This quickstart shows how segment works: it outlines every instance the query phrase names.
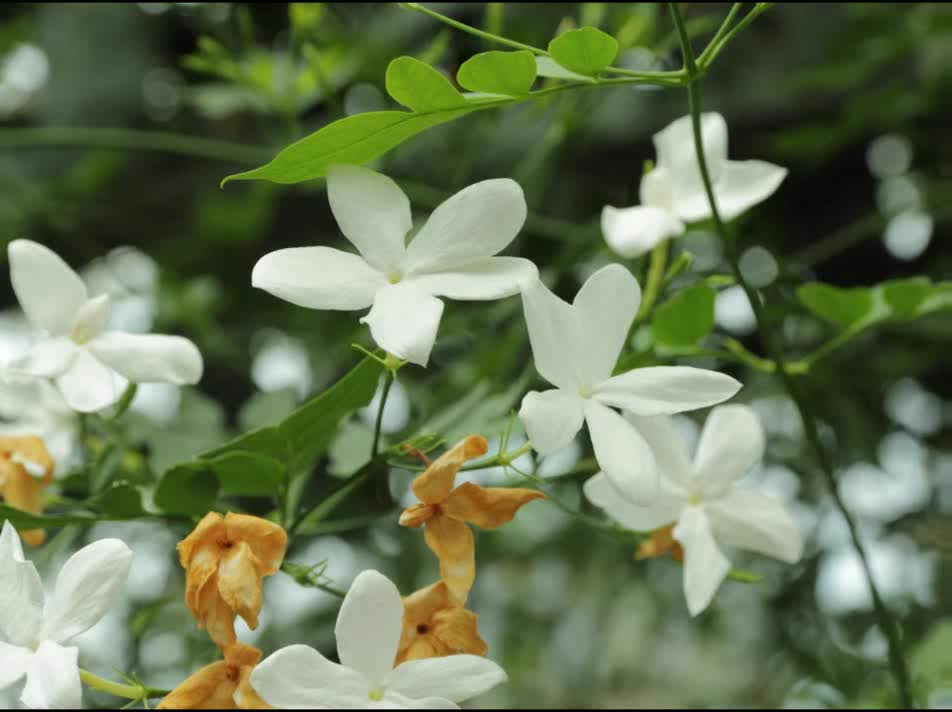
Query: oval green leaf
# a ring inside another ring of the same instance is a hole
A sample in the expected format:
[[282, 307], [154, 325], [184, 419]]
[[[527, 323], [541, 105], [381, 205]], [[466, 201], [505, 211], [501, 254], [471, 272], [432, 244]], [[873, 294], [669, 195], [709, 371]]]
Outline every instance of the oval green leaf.
[[583, 27], [578, 29], [566, 32], [553, 39], [549, 44], [548, 51], [558, 64], [573, 72], [584, 75], [593, 76], [607, 67], [614, 61], [619, 49], [618, 43], [613, 37], [594, 27]]
[[217, 477], [206, 463], [187, 463], [174, 467], [166, 472], [156, 487], [154, 498], [155, 505], [165, 513], [191, 516], [202, 516], [213, 508], [218, 494], [219, 484]]
[[840, 288], [818, 282], [801, 286], [796, 292], [800, 301], [806, 308], [819, 317], [838, 326], [845, 328], [854, 325], [873, 313], [875, 309], [875, 302], [870, 289], [864, 288]]
[[919, 308], [925, 301], [932, 291], [931, 281], [925, 277], [915, 277], [885, 282], [880, 285], [885, 302], [891, 309], [893, 317], [905, 318], [915, 316]]
[[453, 109], [465, 105], [465, 99], [453, 86], [448, 79], [431, 66], [412, 57], [404, 56], [391, 60], [386, 72], [386, 90], [397, 102], [418, 113]]
[[284, 465], [274, 458], [254, 452], [231, 451], [206, 461], [208, 465], [218, 478], [222, 492], [227, 495], [244, 496], [268, 496], [276, 494], [285, 481], [287, 471]]
[[590, 83], [595, 83], [596, 80], [591, 77], [576, 73], [569, 70], [562, 66], [551, 57], [538, 55], [535, 58], [537, 76], [557, 79], [569, 81], [578, 81]]
[[535, 55], [526, 49], [517, 51], [489, 51], [475, 55], [462, 64], [457, 74], [457, 81], [463, 87], [471, 91], [512, 96], [524, 96], [529, 92], [537, 74]]
[[714, 324], [716, 291], [711, 287], [703, 284], [691, 287], [680, 292], [666, 302], [656, 308], [652, 322], [652, 333], [656, 344], [674, 348], [694, 346], [709, 334]]

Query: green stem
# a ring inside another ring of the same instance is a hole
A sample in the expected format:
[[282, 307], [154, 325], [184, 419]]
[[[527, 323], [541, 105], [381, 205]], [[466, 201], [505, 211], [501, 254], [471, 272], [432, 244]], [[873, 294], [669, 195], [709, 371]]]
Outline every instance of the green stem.
[[664, 240], [655, 246], [650, 254], [649, 270], [640, 307], [632, 327], [640, 323], [650, 314], [659, 295], [664, 278], [669, 248], [669, 240]]
[[732, 23], [737, 14], [742, 7], [743, 3], [734, 3], [731, 9], [720, 26], [715, 35], [698, 57], [698, 62], [701, 66], [705, 65], [708, 56], [722, 39]]
[[134, 700], [144, 700], [150, 698], [165, 697], [170, 691], [159, 690], [141, 685], [132, 685], [113, 682], [100, 677], [80, 667], [79, 674], [81, 682], [90, 688], [110, 694], [116, 697]]
[[757, 3], [753, 9], [732, 29], [723, 36], [719, 38], [716, 44], [713, 40], [706, 49], [702, 52], [700, 65], [701, 73], [706, 72], [716, 58], [725, 47], [741, 32], [758, 17], [773, 5], [773, 3]]
[[701, 126], [701, 105], [702, 99], [698, 69], [677, 3], [669, 3], [672, 17], [680, 36], [685, 65], [690, 79], [687, 87], [695, 150], [702, 179], [716, 230], [724, 245], [726, 255], [738, 284], [743, 288], [752, 306], [762, 342], [775, 363], [777, 376], [799, 411], [807, 440], [814, 451], [834, 503], [846, 522], [853, 545], [859, 557], [870, 589], [879, 626], [888, 641], [890, 667], [896, 682], [900, 703], [903, 707], [911, 708], [914, 702], [907, 663], [903, 654], [898, 626], [892, 614], [885, 604], [875, 582], [867, 554], [853, 517], [840, 496], [836, 481], [834, 465], [820, 438], [816, 419], [787, 368], [782, 347], [768, 320], [757, 292], [746, 280], [739, 266], [739, 251], [736, 242], [723, 221], [719, 212], [705, 156]]
[[395, 379], [395, 373], [393, 369], [387, 369], [380, 402], [376, 418], [373, 438], [370, 455], [372, 458], [376, 457], [379, 451], [379, 446], [381, 434], [383, 416], [386, 403], [392, 386]]
[[115, 412], [109, 417], [109, 421], [117, 421], [126, 412], [131, 405], [137, 393], [137, 384], [133, 383], [129, 383], [117, 404]]

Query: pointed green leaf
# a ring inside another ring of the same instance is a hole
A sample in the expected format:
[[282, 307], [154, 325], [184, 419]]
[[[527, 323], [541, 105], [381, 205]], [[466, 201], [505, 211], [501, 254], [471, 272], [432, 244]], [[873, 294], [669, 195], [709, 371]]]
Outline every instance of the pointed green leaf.
[[98, 512], [108, 515], [112, 518], [125, 519], [135, 518], [146, 513], [143, 507], [141, 493], [136, 487], [127, 482], [115, 482], [107, 489], [89, 500], [88, 505]]
[[271, 457], [253, 452], [231, 451], [206, 461], [208, 465], [218, 478], [223, 493], [228, 495], [243, 496], [269, 496], [277, 493], [286, 480], [287, 470], [281, 462]]
[[379, 362], [366, 356], [361, 362], [329, 389], [292, 412], [279, 426], [279, 430], [289, 444], [291, 454], [290, 471], [293, 472], [317, 459], [325, 451], [344, 417], [369, 403], [375, 392], [382, 367]]
[[526, 49], [518, 51], [489, 51], [475, 55], [462, 64], [457, 74], [457, 81], [463, 87], [471, 91], [516, 96], [527, 95], [536, 77], [536, 64], [535, 55]]
[[9, 521], [19, 531], [37, 528], [57, 527], [75, 523], [82, 524], [91, 524], [97, 521], [109, 519], [105, 516], [97, 516], [86, 513], [56, 514], [37, 514], [18, 509], [0, 502], [0, 522]]
[[579, 74], [593, 76], [610, 65], [614, 61], [619, 49], [618, 43], [613, 37], [594, 27], [584, 27], [561, 34], [549, 43], [548, 50], [551, 56], [563, 67]]
[[864, 288], [840, 288], [817, 282], [801, 286], [797, 291], [797, 295], [802, 304], [813, 313], [823, 319], [843, 328], [851, 326], [870, 316], [874, 311], [876, 306], [871, 290]]
[[667, 301], [656, 308], [652, 322], [652, 333], [656, 344], [673, 348], [691, 346], [695, 345], [709, 334], [714, 324], [714, 311], [716, 291], [708, 285], [701, 284], [683, 290]]
[[405, 56], [391, 60], [386, 72], [386, 87], [388, 92], [396, 101], [417, 113], [454, 109], [465, 105], [465, 100], [445, 76], [429, 65], [414, 58]]
[[464, 105], [459, 108], [422, 113], [398, 111], [366, 112], [338, 120], [285, 148], [269, 163], [256, 169], [228, 176], [222, 182], [222, 186], [233, 180], [264, 180], [284, 184], [291, 184], [322, 177], [330, 166], [336, 164], [363, 164], [391, 150], [409, 138], [431, 127], [460, 117], [482, 106], [476, 104]]
[[202, 516], [212, 509], [217, 497], [219, 486], [218, 478], [207, 464], [199, 462], [179, 465], [166, 472], [156, 487], [154, 498], [155, 505], [166, 513], [193, 516]]

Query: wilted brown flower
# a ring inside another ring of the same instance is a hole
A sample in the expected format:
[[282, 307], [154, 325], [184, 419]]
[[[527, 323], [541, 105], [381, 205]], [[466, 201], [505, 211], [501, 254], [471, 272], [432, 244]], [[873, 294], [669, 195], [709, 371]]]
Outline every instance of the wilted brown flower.
[[478, 616], [464, 608], [454, 600], [445, 582], [439, 581], [404, 598], [403, 627], [395, 664], [399, 665], [404, 661], [463, 653], [485, 656], [488, 650], [486, 642], [480, 637], [477, 624]]
[[466, 522], [485, 529], [494, 529], [511, 520], [519, 508], [535, 499], [544, 498], [544, 494], [536, 490], [517, 488], [484, 488], [471, 483], [465, 483], [454, 489], [456, 474], [465, 462], [485, 454], [489, 448], [486, 439], [479, 435], [470, 435], [437, 459], [413, 482], [413, 491], [422, 503], [407, 508], [401, 515], [399, 524], [416, 528], [426, 525], [424, 537], [428, 547], [439, 557], [441, 577], [458, 602], [464, 603], [475, 577], [474, 542], [472, 533]]
[[193, 674], [166, 696], [158, 706], [159, 709], [270, 709], [249, 684], [249, 676], [261, 657], [261, 652], [256, 648], [237, 642], [225, 649], [224, 659], [204, 667]]
[[229, 513], [223, 516], [210, 511], [177, 547], [182, 565], [187, 571], [186, 602], [201, 627], [207, 629], [212, 640], [223, 650], [235, 642], [234, 615], [239, 614], [252, 630], [256, 628], [262, 603], [261, 592], [262, 576], [277, 574], [286, 551], [287, 534], [279, 525], [258, 517]]
[[[6, 503], [15, 508], [34, 513], [41, 513], [43, 509], [42, 489], [51, 482], [54, 474], [54, 463], [42, 440], [34, 436], [8, 437], [0, 437], [0, 493]], [[45, 541], [46, 535], [44, 529], [34, 529], [20, 532], [22, 539], [32, 546], [39, 546]]]

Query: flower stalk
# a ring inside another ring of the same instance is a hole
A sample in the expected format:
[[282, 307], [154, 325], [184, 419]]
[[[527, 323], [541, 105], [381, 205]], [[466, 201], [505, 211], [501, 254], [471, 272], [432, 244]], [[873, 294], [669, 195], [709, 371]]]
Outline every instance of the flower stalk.
[[[890, 668], [895, 679], [900, 705], [910, 709], [914, 702], [907, 662], [903, 654], [898, 624], [884, 602], [876, 584], [865, 548], [860, 538], [854, 519], [839, 494], [832, 461], [820, 438], [816, 420], [789, 371], [779, 342], [765, 315], [764, 309], [756, 290], [747, 282], [739, 266], [739, 256], [736, 243], [719, 213], [705, 156], [701, 127], [701, 87], [699, 82], [700, 74], [678, 4], [671, 2], [669, 6], [673, 21], [679, 33], [685, 69], [688, 75], [687, 92], [694, 139], [695, 150], [704, 187], [710, 205], [714, 226], [724, 246], [726, 255], [738, 284], [743, 288], [752, 306], [761, 340], [777, 367], [775, 371], [782, 385], [796, 406], [802, 420], [806, 437], [815, 454], [835, 505], [846, 522], [853, 545], [859, 557], [868, 583], [880, 629], [887, 639]], [[735, 30], [752, 20], [753, 11]], [[732, 31], [722, 42], [722, 46], [734, 35]], [[755, 12], [759, 15], [766, 7], [759, 6]], [[716, 50], [708, 57], [709, 62], [717, 54]]]
[[98, 676], [87, 670], [80, 668], [79, 673], [81, 682], [89, 688], [118, 697], [137, 701], [167, 696], [168, 691], [148, 687], [140, 683], [134, 684], [124, 684], [108, 680]]

